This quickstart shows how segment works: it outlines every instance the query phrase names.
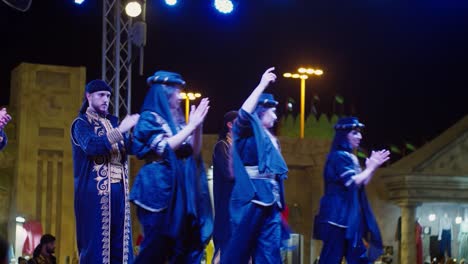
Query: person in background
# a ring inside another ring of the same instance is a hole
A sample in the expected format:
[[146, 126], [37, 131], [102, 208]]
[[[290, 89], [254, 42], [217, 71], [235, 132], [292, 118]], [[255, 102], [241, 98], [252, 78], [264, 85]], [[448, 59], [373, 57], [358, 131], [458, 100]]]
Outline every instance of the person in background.
[[237, 111], [231, 111], [224, 114], [223, 128], [219, 135], [218, 141], [215, 145], [212, 157], [213, 171], [213, 196], [215, 212], [214, 223], [213, 238], [215, 249], [215, 255], [222, 251], [231, 236], [229, 209], [229, 205], [231, 194], [234, 184], [234, 177], [232, 169], [231, 155], [232, 137], [232, 128], [234, 121], [237, 117]]
[[7, 112], [6, 108], [2, 108], [0, 111], [0, 150], [2, 150], [7, 144], [7, 138], [6, 134], [4, 130], [4, 127], [10, 122], [12, 118], [11, 117]]
[[56, 258], [53, 254], [55, 253], [55, 246], [56, 248], [55, 242], [56, 240], [54, 236], [50, 234], [46, 234], [41, 237], [40, 243], [35, 249], [33, 254], [33, 258], [32, 258], [26, 263], [31, 264], [55, 264], [57, 263]]

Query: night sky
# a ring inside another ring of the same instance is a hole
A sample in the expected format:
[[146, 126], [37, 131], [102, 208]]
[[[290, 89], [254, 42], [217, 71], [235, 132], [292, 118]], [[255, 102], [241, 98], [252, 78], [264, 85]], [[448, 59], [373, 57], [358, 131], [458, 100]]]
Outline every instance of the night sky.
[[[313, 95], [320, 96], [319, 113], [332, 113], [334, 96], [339, 93], [345, 99], [344, 107], [337, 109], [349, 115], [353, 112], [367, 125], [364, 135], [363, 146], [369, 149], [384, 147], [390, 144], [402, 145], [407, 140], [418, 147], [435, 137], [467, 114], [468, 88], [468, 2], [455, 0], [406, 1], [402, 0], [350, 0], [346, 1], [324, 0], [238, 0], [237, 9], [230, 15], [221, 15], [214, 10], [209, 0], [180, 0], [176, 7], [166, 6], [162, 0], [148, 0], [147, 12], [148, 32], [144, 76], [133, 75], [133, 110], [138, 111], [146, 91], [145, 78], [157, 70], [162, 69], [180, 72], [188, 83], [189, 89], [210, 97], [212, 107], [205, 123], [205, 132], [217, 133], [224, 112], [239, 108], [252, 89], [257, 85], [264, 70], [275, 65], [278, 76], [287, 71], [294, 71], [300, 66], [318, 67], [324, 70], [323, 77], [308, 79], [306, 110], [310, 109], [310, 100]], [[100, 0], [88, 0], [81, 6], [75, 5], [72, 0], [34, 0], [31, 9], [25, 13], [19, 12], [0, 2], [1, 42], [0, 85], [2, 93], [0, 104], [8, 104], [11, 70], [21, 62], [75, 66], [85, 66], [87, 70], [87, 81], [101, 77], [101, 52], [102, 4]], [[284, 106], [290, 96], [299, 102], [299, 81], [280, 77], [270, 90], [280, 102], [279, 113], [284, 115]]]

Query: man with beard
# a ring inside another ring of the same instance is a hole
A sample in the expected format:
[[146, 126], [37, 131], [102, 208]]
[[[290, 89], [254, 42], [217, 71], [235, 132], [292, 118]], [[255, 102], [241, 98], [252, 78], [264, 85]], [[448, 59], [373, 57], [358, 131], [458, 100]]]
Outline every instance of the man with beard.
[[56, 264], [56, 257], [53, 255], [55, 251], [55, 240], [56, 240], [54, 236], [50, 234], [46, 234], [41, 237], [40, 243], [35, 249], [33, 254], [33, 258], [28, 261], [28, 264]]
[[80, 263], [133, 263], [133, 252], [131, 242], [130, 206], [128, 200], [128, 178], [127, 155], [132, 146], [128, 131], [138, 122], [139, 114], [126, 116], [119, 125], [118, 119], [108, 113], [109, 102], [111, 94], [111, 89], [103, 80], [94, 80], [87, 84], [83, 104], [78, 115], [71, 127], [71, 134], [74, 169], [75, 211], [77, 234], [77, 242]]

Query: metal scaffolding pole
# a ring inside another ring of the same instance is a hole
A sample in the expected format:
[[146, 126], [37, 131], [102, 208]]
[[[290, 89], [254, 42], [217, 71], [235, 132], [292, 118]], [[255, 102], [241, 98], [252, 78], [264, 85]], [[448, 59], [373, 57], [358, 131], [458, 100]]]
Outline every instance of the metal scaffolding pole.
[[121, 0], [103, 0], [102, 46], [102, 79], [108, 83], [112, 87], [114, 91], [113, 95], [114, 99], [111, 103], [113, 110], [113, 114], [120, 119], [131, 112], [131, 90], [132, 46], [130, 35], [132, 24], [132, 19], [125, 14], [123, 4]]

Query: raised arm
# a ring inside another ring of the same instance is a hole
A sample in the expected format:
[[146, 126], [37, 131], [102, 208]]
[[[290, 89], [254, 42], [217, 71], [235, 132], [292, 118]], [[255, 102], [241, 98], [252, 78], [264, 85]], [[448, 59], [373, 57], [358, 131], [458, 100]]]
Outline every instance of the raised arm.
[[268, 69], [267, 69], [262, 76], [260, 83], [258, 85], [246, 100], [242, 106], [243, 110], [249, 113], [253, 113], [256, 107], [258, 100], [258, 99], [263, 92], [269, 85], [271, 83], [272, 83], [276, 81], [276, 76], [272, 71], [276, 68], [272, 67]]
[[389, 159], [390, 152], [387, 150], [381, 150], [379, 151], [372, 151], [371, 155], [370, 157], [366, 159], [366, 169], [361, 172], [353, 177], [356, 184], [359, 185], [363, 183], [366, 185], [369, 183], [372, 177], [377, 169], [378, 168]]
[[209, 109], [209, 98], [203, 98], [198, 106], [199, 107], [192, 106], [188, 124], [180, 131], [175, 135], [167, 139], [167, 142], [170, 148], [176, 150], [187, 138], [189, 136], [194, 132], [192, 145], [194, 152], [197, 156], [201, 150], [201, 127]]

